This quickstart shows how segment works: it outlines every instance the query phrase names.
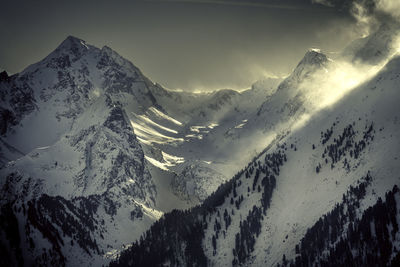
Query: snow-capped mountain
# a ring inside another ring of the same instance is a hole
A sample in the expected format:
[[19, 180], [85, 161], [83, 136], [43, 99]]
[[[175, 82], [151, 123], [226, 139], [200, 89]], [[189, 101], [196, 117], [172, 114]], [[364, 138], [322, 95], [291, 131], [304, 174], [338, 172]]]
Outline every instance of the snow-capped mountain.
[[35, 147], [48, 145], [53, 143], [59, 138], [61, 134], [70, 129], [75, 119], [101, 95], [106, 94], [112, 95], [114, 101], [119, 101], [128, 105], [132, 110], [139, 110], [151, 106], [157, 106], [148, 88], [150, 82], [142, 75], [138, 69], [129, 62], [107, 47], [101, 49], [88, 45], [83, 41], [74, 37], [68, 37], [58, 48], [43, 60], [26, 68], [23, 72], [12, 76], [2, 83], [1, 94], [3, 114], [7, 113], [7, 123], [8, 127], [3, 131], [2, 139], [10, 145], [26, 153]]
[[[223, 90], [210, 93], [188, 93], [169, 91], [150, 81], [131, 63], [107, 47], [98, 48], [70, 35], [54, 51], [41, 61], [30, 66], [20, 73], [10, 76], [5, 71], [1, 75], [0, 87], [1, 135], [0, 155], [1, 161], [1, 204], [5, 215], [1, 235], [3, 253], [10, 256], [4, 258], [4, 264], [16, 264], [23, 259], [25, 264], [62, 265], [76, 266], [91, 262], [95, 265], [106, 263], [125, 245], [135, 241], [165, 211], [193, 206], [203, 200], [229, 177], [220, 173], [207, 158], [204, 152], [208, 149], [196, 150], [203, 145], [202, 139], [219, 126], [215, 121], [224, 121], [235, 126], [233, 110], [238, 114], [245, 114], [248, 106], [257, 107], [272, 91], [278, 79], [271, 79], [261, 84], [272, 88], [263, 92], [260, 85], [241, 93], [230, 90]], [[215, 161], [219, 154], [210, 153]], [[15, 221], [19, 226], [8, 231], [8, 227], [14, 227]], [[249, 101], [243, 102], [244, 97]]]
[[[238, 91], [226, 89], [205, 93], [193, 93], [168, 90], [146, 78], [137, 67], [108, 47], [98, 48], [70, 35], [46, 58], [11, 76], [4, 72], [0, 73], [0, 237], [1, 265], [41, 265], [96, 266], [106, 264], [125, 266], [196, 266], [272, 266], [293, 264], [302, 266], [325, 264], [337, 265], [355, 262], [362, 264], [388, 265], [399, 260], [400, 238], [398, 227], [399, 181], [399, 103], [400, 61], [396, 40], [397, 28], [381, 26], [378, 32], [354, 43], [336, 59], [331, 59], [318, 49], [310, 49], [287, 78], [268, 78], [255, 82], [249, 89]], [[354, 237], [356, 233], [362, 235], [366, 245], [362, 247]], [[376, 228], [368, 232], [365, 228], [369, 220]], [[378, 246], [380, 250], [378, 257], [368, 257]], [[380, 209], [387, 209], [389, 216], [381, 216]]]
[[[287, 127], [246, 167], [221, 186], [200, 205], [186, 211], [174, 211], [165, 215], [147, 231], [145, 237], [124, 252], [110, 266], [230, 266], [276, 266], [280, 265], [317, 266], [359, 265], [364, 266], [398, 266], [400, 257], [399, 250], [400, 197], [398, 187], [400, 183], [400, 140], [399, 107], [400, 57], [397, 53], [382, 68], [343, 96], [339, 101], [305, 117]], [[292, 90], [295, 86], [284, 88], [285, 84], [296, 83], [296, 78], [304, 74], [315, 82], [314, 65], [319, 72], [327, 70], [326, 75], [330, 75], [329, 60], [317, 51], [310, 51], [300, 65], [311, 66], [311, 71], [296, 71], [283, 82], [272, 97], [281, 95], [280, 90]], [[307, 111], [307, 106], [300, 103], [298, 108], [292, 109], [293, 105], [280, 105], [283, 114], [292, 112], [293, 117], [302, 110]], [[268, 112], [267, 105], [276, 105], [275, 101], [268, 101], [262, 105], [258, 122], [269, 125], [268, 117], [260, 115]], [[299, 92], [297, 91], [279, 104], [291, 102]]]
[[[215, 134], [209, 138], [213, 138], [213, 144], [221, 150], [222, 158], [227, 159], [235, 165], [239, 165], [243, 166], [262, 151], [274, 140], [278, 139], [293, 127], [306, 113], [310, 112], [310, 106], [308, 102], [308, 90], [305, 84], [312, 82], [316, 74], [325, 73], [327, 69], [333, 63], [328, 57], [318, 50], [314, 49], [310, 49], [288, 77], [276, 83], [272, 90], [267, 90], [263, 92], [270, 92], [257, 107], [248, 109], [245, 117], [241, 117], [242, 120], [223, 128], [223, 138], [215, 138]], [[222, 170], [222, 173], [230, 173], [226, 170]], [[234, 168], [236, 172], [240, 170]], [[230, 170], [234, 170], [231, 166]]]
[[[21, 73], [1, 79], [1, 105], [3, 124], [1, 152], [3, 163], [7, 162], [1, 170], [2, 206], [11, 208], [12, 216], [3, 222], [7, 225], [14, 219], [18, 221], [18, 228], [12, 233], [19, 236], [22, 243], [30, 246], [18, 246], [14, 252], [13, 243], [6, 243], [3, 252], [10, 256], [5, 261], [19, 260], [17, 253], [22, 253], [24, 261], [36, 265], [80, 265], [93, 261], [93, 265], [107, 263], [107, 253], [137, 239], [143, 231], [163, 213], [155, 209], [157, 192], [141, 147], [127, 114], [134, 111], [138, 112], [157, 105], [148, 88], [152, 84], [129, 62], [107, 47], [101, 49], [88, 45], [80, 39], [68, 37], [58, 48], [43, 60], [30, 66]], [[2, 231], [2, 240], [9, 240], [7, 231]]]

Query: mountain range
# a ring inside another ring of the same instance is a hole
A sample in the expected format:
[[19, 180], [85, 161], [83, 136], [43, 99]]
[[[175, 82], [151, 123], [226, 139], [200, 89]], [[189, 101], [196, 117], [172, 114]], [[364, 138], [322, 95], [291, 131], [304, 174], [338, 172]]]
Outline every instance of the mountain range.
[[290, 75], [284, 78], [266, 78], [241, 91], [225, 89], [199, 93], [171, 90], [151, 81], [133, 64], [108, 47], [98, 48], [70, 35], [44, 59], [11, 76], [4, 72], [0, 73], [0, 246], [2, 266], [97, 266], [101, 265], [120, 266], [339, 266], [395, 266], [400, 263], [400, 191], [400, 156], [399, 87], [400, 81], [399, 26], [385, 24], [369, 36], [355, 41], [332, 58], [317, 49], [309, 49]]

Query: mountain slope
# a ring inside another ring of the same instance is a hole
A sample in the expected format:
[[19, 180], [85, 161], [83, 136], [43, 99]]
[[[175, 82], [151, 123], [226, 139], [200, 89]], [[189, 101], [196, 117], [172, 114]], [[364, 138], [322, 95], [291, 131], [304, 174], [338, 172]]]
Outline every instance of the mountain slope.
[[[43, 60], [30, 66], [21, 73], [1, 79], [1, 108], [3, 121], [7, 122], [3, 128], [1, 140], [2, 161], [6, 164], [0, 169], [1, 205], [7, 213], [18, 221], [20, 243], [13, 249], [13, 239], [8, 238], [5, 229], [1, 231], [2, 251], [10, 255], [13, 250], [21, 251], [24, 260], [34, 264], [53, 265], [80, 265], [90, 262], [102, 264], [110, 260], [109, 253], [135, 240], [162, 214], [155, 209], [157, 192], [140, 143], [137, 139], [128, 114], [133, 111], [139, 112], [158, 105], [148, 88], [153, 85], [136, 67], [107, 47], [98, 49], [75, 37], [68, 37], [58, 48]], [[123, 235], [128, 231], [135, 236]]]
[[[111, 102], [109, 98], [100, 98], [95, 105], [88, 109], [75, 123], [73, 129], [52, 146], [36, 149], [1, 170], [2, 182], [2, 206], [6, 207], [11, 203], [21, 229], [28, 228], [33, 230], [27, 232], [21, 231], [21, 240], [31, 240], [31, 249], [22, 246], [25, 261], [29, 259], [36, 264], [49, 264], [52, 260], [62, 265], [82, 264], [91, 258], [99, 263], [104, 262], [103, 255], [112, 248], [117, 248], [136, 239], [154, 220], [158, 219], [160, 215], [151, 209], [155, 206], [156, 191], [145, 162], [144, 154], [122, 109]], [[51, 245], [45, 261], [37, 250], [47, 246], [46, 236]], [[136, 235], [125, 238], [122, 234], [127, 231]], [[65, 235], [69, 238], [60, 238], [56, 241], [53, 236]], [[73, 243], [78, 243], [83, 251], [75, 249]], [[44, 234], [45, 240], [38, 238], [38, 232]], [[47, 227], [52, 229], [51, 234], [47, 234]], [[53, 252], [60, 256], [55, 258]], [[84, 116], [91, 116], [89, 120]]]
[[[399, 205], [399, 190], [396, 184], [391, 191], [385, 193], [385, 198], [379, 198], [376, 204], [368, 208], [360, 216], [354, 212], [359, 204], [359, 198], [363, 198], [365, 193], [365, 183], [361, 183], [359, 186], [351, 189], [352, 194], [348, 193], [341, 204], [336, 206], [333, 210], [318, 221], [306, 234], [301, 243], [297, 247], [297, 255], [296, 260], [289, 263], [298, 266], [310, 265], [318, 262], [326, 266], [350, 265], [377, 266], [397, 266], [399, 263], [400, 255], [398, 251], [399, 245], [399, 238], [398, 217], [400, 212]], [[287, 265], [288, 261], [284, 260], [283, 265]]]
[[272, 266], [282, 262], [283, 254], [285, 261], [295, 259], [296, 255], [296, 246], [307, 233], [307, 229], [317, 222], [319, 218], [335, 208], [336, 203], [341, 203], [343, 196], [350, 188], [369, 180], [364, 196], [350, 195], [359, 199], [359, 204], [354, 207], [357, 218], [361, 218], [364, 211], [400, 182], [399, 174], [400, 144], [398, 138], [400, 129], [398, 119], [399, 110], [397, 104], [399, 100], [398, 85], [400, 77], [400, 57], [394, 57], [374, 78], [355, 89], [338, 103], [320, 112], [291, 132], [281, 137], [231, 180], [222, 186], [201, 205], [187, 212], [178, 212], [167, 214], [148, 231], [144, 239], [127, 250], [111, 266], [139, 266], [143, 264], [150, 266], [168, 264], [173, 266], [182, 265], [217, 266], [234, 264], [232, 265]]
[[2, 113], [8, 113], [8, 117], [14, 119], [8, 123], [9, 127], [2, 131], [2, 139], [10, 145], [26, 153], [35, 147], [49, 145], [56, 141], [62, 133], [66, 132], [71, 126], [76, 118], [88, 107], [93, 103], [98, 96], [105, 94], [112, 96], [113, 100], [125, 103], [132, 109], [139, 110], [150, 106], [157, 105], [148, 88], [151, 83], [141, 73], [138, 69], [129, 62], [107, 47], [100, 49], [87, 44], [82, 40], [70, 36], [60, 44], [60, 46], [43, 60], [26, 68], [23, 72], [12, 76], [6, 81], [1, 81], [1, 101]]
[[[159, 86], [151, 87], [152, 93], [159, 104], [163, 107], [163, 111], [151, 107], [143, 114], [135, 114], [131, 117], [133, 125], [145, 151], [146, 157], [150, 163], [166, 172], [170, 173], [178, 178], [185, 176], [182, 172], [199, 164], [204, 166], [210, 171], [202, 172], [203, 177], [191, 180], [199, 190], [187, 190], [183, 188], [186, 182], [180, 183], [180, 189], [175, 188], [176, 182], [172, 181], [172, 189], [175, 193], [184, 191], [194, 193], [184, 196], [192, 202], [197, 203], [205, 198], [205, 194], [197, 194], [201, 192], [213, 192], [221, 182], [214, 181], [214, 177], [222, 177], [221, 181], [224, 181], [253, 156], [253, 152], [250, 148], [238, 158], [232, 158], [238, 139], [227, 138], [228, 132], [242, 128], [246, 123], [256, 112], [259, 107], [266, 99], [274, 94], [281, 79], [269, 79], [257, 82], [252, 88], [239, 92], [231, 90], [223, 90], [207, 93], [191, 93], [166, 90]], [[243, 144], [246, 140], [240, 140]]]
[[[23, 259], [34, 264], [53, 265], [80, 265], [90, 261], [93, 265], [107, 263], [123, 246], [136, 240], [163, 212], [178, 208], [186, 208], [203, 200], [227, 178], [213, 168], [204, 156], [204, 149], [194, 153], [190, 152], [203, 145], [200, 139], [218, 126], [214, 121], [225, 120], [227, 124], [237, 125], [232, 118], [258, 103], [265, 97], [272, 94], [277, 80], [264, 81], [262, 85], [240, 93], [230, 90], [222, 90], [211, 93], [193, 94], [168, 91], [150, 81], [131, 63], [106, 46], [100, 49], [70, 35], [49, 55], [41, 61], [10, 77], [2, 72], [0, 83], [1, 139], [0, 145], [1, 169], [1, 206], [10, 219], [5, 221], [5, 228], [17, 221], [18, 227], [10, 237], [6, 230], [0, 232], [2, 253], [10, 255], [8, 262], [17, 261], [22, 252]], [[193, 154], [189, 157], [179, 157], [181, 149]], [[270, 85], [270, 91], [261, 90]], [[231, 114], [238, 107], [241, 111]]]
[[[308, 262], [322, 263], [327, 261], [327, 255], [342, 255], [334, 244], [345, 244], [336, 232], [350, 233], [349, 222], [353, 222], [357, 231], [362, 228], [363, 216], [371, 205], [383, 206], [378, 201], [399, 182], [399, 160], [398, 88], [400, 73], [400, 58], [395, 56], [377, 73], [380, 66], [366, 66], [367, 74], [348, 78], [355, 73], [345, 67], [341, 72], [350, 72], [344, 79], [336, 73], [342, 62], [332, 60], [315, 48], [309, 51], [286, 79], [266, 79], [243, 91], [223, 90], [207, 93], [190, 93], [167, 90], [147, 79], [138, 68], [108, 47], [96, 48], [75, 37], [68, 37], [58, 48], [43, 60], [14, 75], [0, 74], [0, 177], [0, 239], [1, 265], [66, 265], [71, 266], [108, 264], [123, 249], [128, 248], [113, 265], [153, 266], [158, 265], [249, 265], [258, 266]], [[385, 249], [385, 258], [376, 258], [374, 262], [388, 262], [396, 258], [397, 234], [392, 221], [392, 255]], [[355, 55], [364, 49], [366, 58], [369, 50], [357, 45], [351, 52]], [[392, 197], [388, 201], [392, 218], [395, 213]], [[341, 222], [332, 222], [332, 215], [340, 212]], [[381, 35], [377, 34], [368, 39], [371, 43]], [[326, 235], [326, 225], [334, 234]], [[360, 254], [357, 259], [361, 262], [367, 259]], [[316, 248], [314, 242], [326, 242]]]

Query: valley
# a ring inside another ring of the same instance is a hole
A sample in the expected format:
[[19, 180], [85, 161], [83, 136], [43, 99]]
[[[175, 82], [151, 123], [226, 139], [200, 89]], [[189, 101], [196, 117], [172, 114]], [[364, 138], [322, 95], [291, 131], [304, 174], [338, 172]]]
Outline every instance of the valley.
[[[400, 149], [399, 92], [400, 77], [399, 26], [395, 23], [382, 26], [367, 37], [355, 40], [340, 53], [332, 58], [316, 48], [309, 49], [287, 77], [263, 79], [240, 91], [227, 89], [197, 93], [167, 89], [149, 79], [132, 63], [107, 46], [98, 48], [70, 35], [48, 56], [19, 73], [10, 76], [5, 72], [0, 75], [0, 112], [1, 116], [0, 157], [0, 237], [1, 265], [89, 266], [283, 266], [293, 264], [297, 266], [346, 264], [345, 261], [329, 262], [331, 256], [346, 254], [347, 263], [394, 265], [399, 262], [400, 239], [399, 224]], [[352, 236], [354, 232], [362, 233], [367, 245], [363, 248]], [[364, 229], [367, 220], [377, 227], [370, 232]], [[387, 208], [388, 218], [377, 215], [382, 207]], [[380, 248], [379, 256], [371, 256], [375, 247]]]

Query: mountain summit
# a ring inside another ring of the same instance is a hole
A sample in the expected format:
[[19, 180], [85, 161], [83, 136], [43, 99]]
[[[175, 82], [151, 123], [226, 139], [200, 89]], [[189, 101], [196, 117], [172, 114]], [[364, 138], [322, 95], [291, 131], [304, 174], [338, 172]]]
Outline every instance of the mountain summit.
[[[165, 89], [149, 80], [137, 67], [107, 46], [100, 49], [70, 35], [47, 57], [14, 75], [0, 74], [0, 255], [0, 266], [79, 266], [231, 266], [336, 266], [357, 264], [379, 266], [396, 265], [400, 262], [399, 201], [400, 124], [398, 120], [400, 96], [398, 92], [400, 58], [395, 56], [378, 72], [374, 72], [327, 109], [316, 112], [306, 101], [315, 97], [315, 90], [336, 91], [341, 83], [329, 83], [333, 67], [341, 67], [319, 50], [310, 49], [286, 79], [263, 79], [244, 91], [225, 90], [203, 93], [179, 92]], [[353, 55], [370, 53], [365, 43], [352, 51]]]
[[304, 79], [306, 78], [312, 73], [322, 68], [326, 67], [327, 63], [328, 63], [328, 59], [326, 55], [320, 52], [320, 50], [316, 49], [310, 49], [304, 56], [300, 62], [298, 64], [290, 76], [291, 79], [297, 82], [299, 82]]
[[[68, 265], [81, 265], [83, 261], [104, 264], [106, 252], [136, 240], [162, 213], [155, 209], [156, 189], [146, 161], [142, 147], [136, 136], [129, 117], [132, 112], [138, 112], [157, 105], [149, 89], [152, 85], [134, 65], [107, 47], [100, 49], [87, 44], [81, 39], [69, 36], [48, 56], [41, 61], [30, 66], [22, 72], [0, 81], [0, 109], [2, 121], [0, 145], [0, 158], [3, 166], [0, 170], [0, 190], [2, 210], [13, 214], [1, 219], [5, 226], [0, 233], [2, 242], [13, 238], [10, 234], [20, 235], [23, 240], [32, 240], [29, 247], [20, 246], [0, 253], [9, 257], [5, 260], [8, 266], [22, 264], [22, 259], [37, 265], [65, 265], [68, 258]], [[20, 226], [30, 230], [19, 233], [14, 230], [7, 232], [8, 226], [13, 224], [16, 219]], [[16, 212], [7, 210], [11, 202], [15, 208]], [[135, 237], [124, 235], [125, 232], [136, 233]], [[45, 246], [49, 250], [41, 251]]]
[[[175, 211], [167, 214], [147, 231], [143, 239], [126, 250], [110, 266], [160, 266], [166, 264], [173, 266], [348, 266], [356, 264], [363, 266], [396, 266], [400, 263], [399, 242], [400, 195], [399, 191], [400, 125], [398, 120], [400, 95], [398, 91], [400, 58], [395, 57], [371, 79], [358, 87], [327, 110], [321, 111], [309, 121], [297, 128], [286, 128], [258, 155], [248, 165], [220, 187], [200, 205], [188, 211]], [[327, 59], [316, 52], [309, 52], [301, 66], [322, 66]], [[276, 115], [273, 110], [260, 116], [259, 123]], [[267, 102], [264, 106], [271, 105], [276, 102]], [[288, 88], [281, 87], [276, 93]]]

